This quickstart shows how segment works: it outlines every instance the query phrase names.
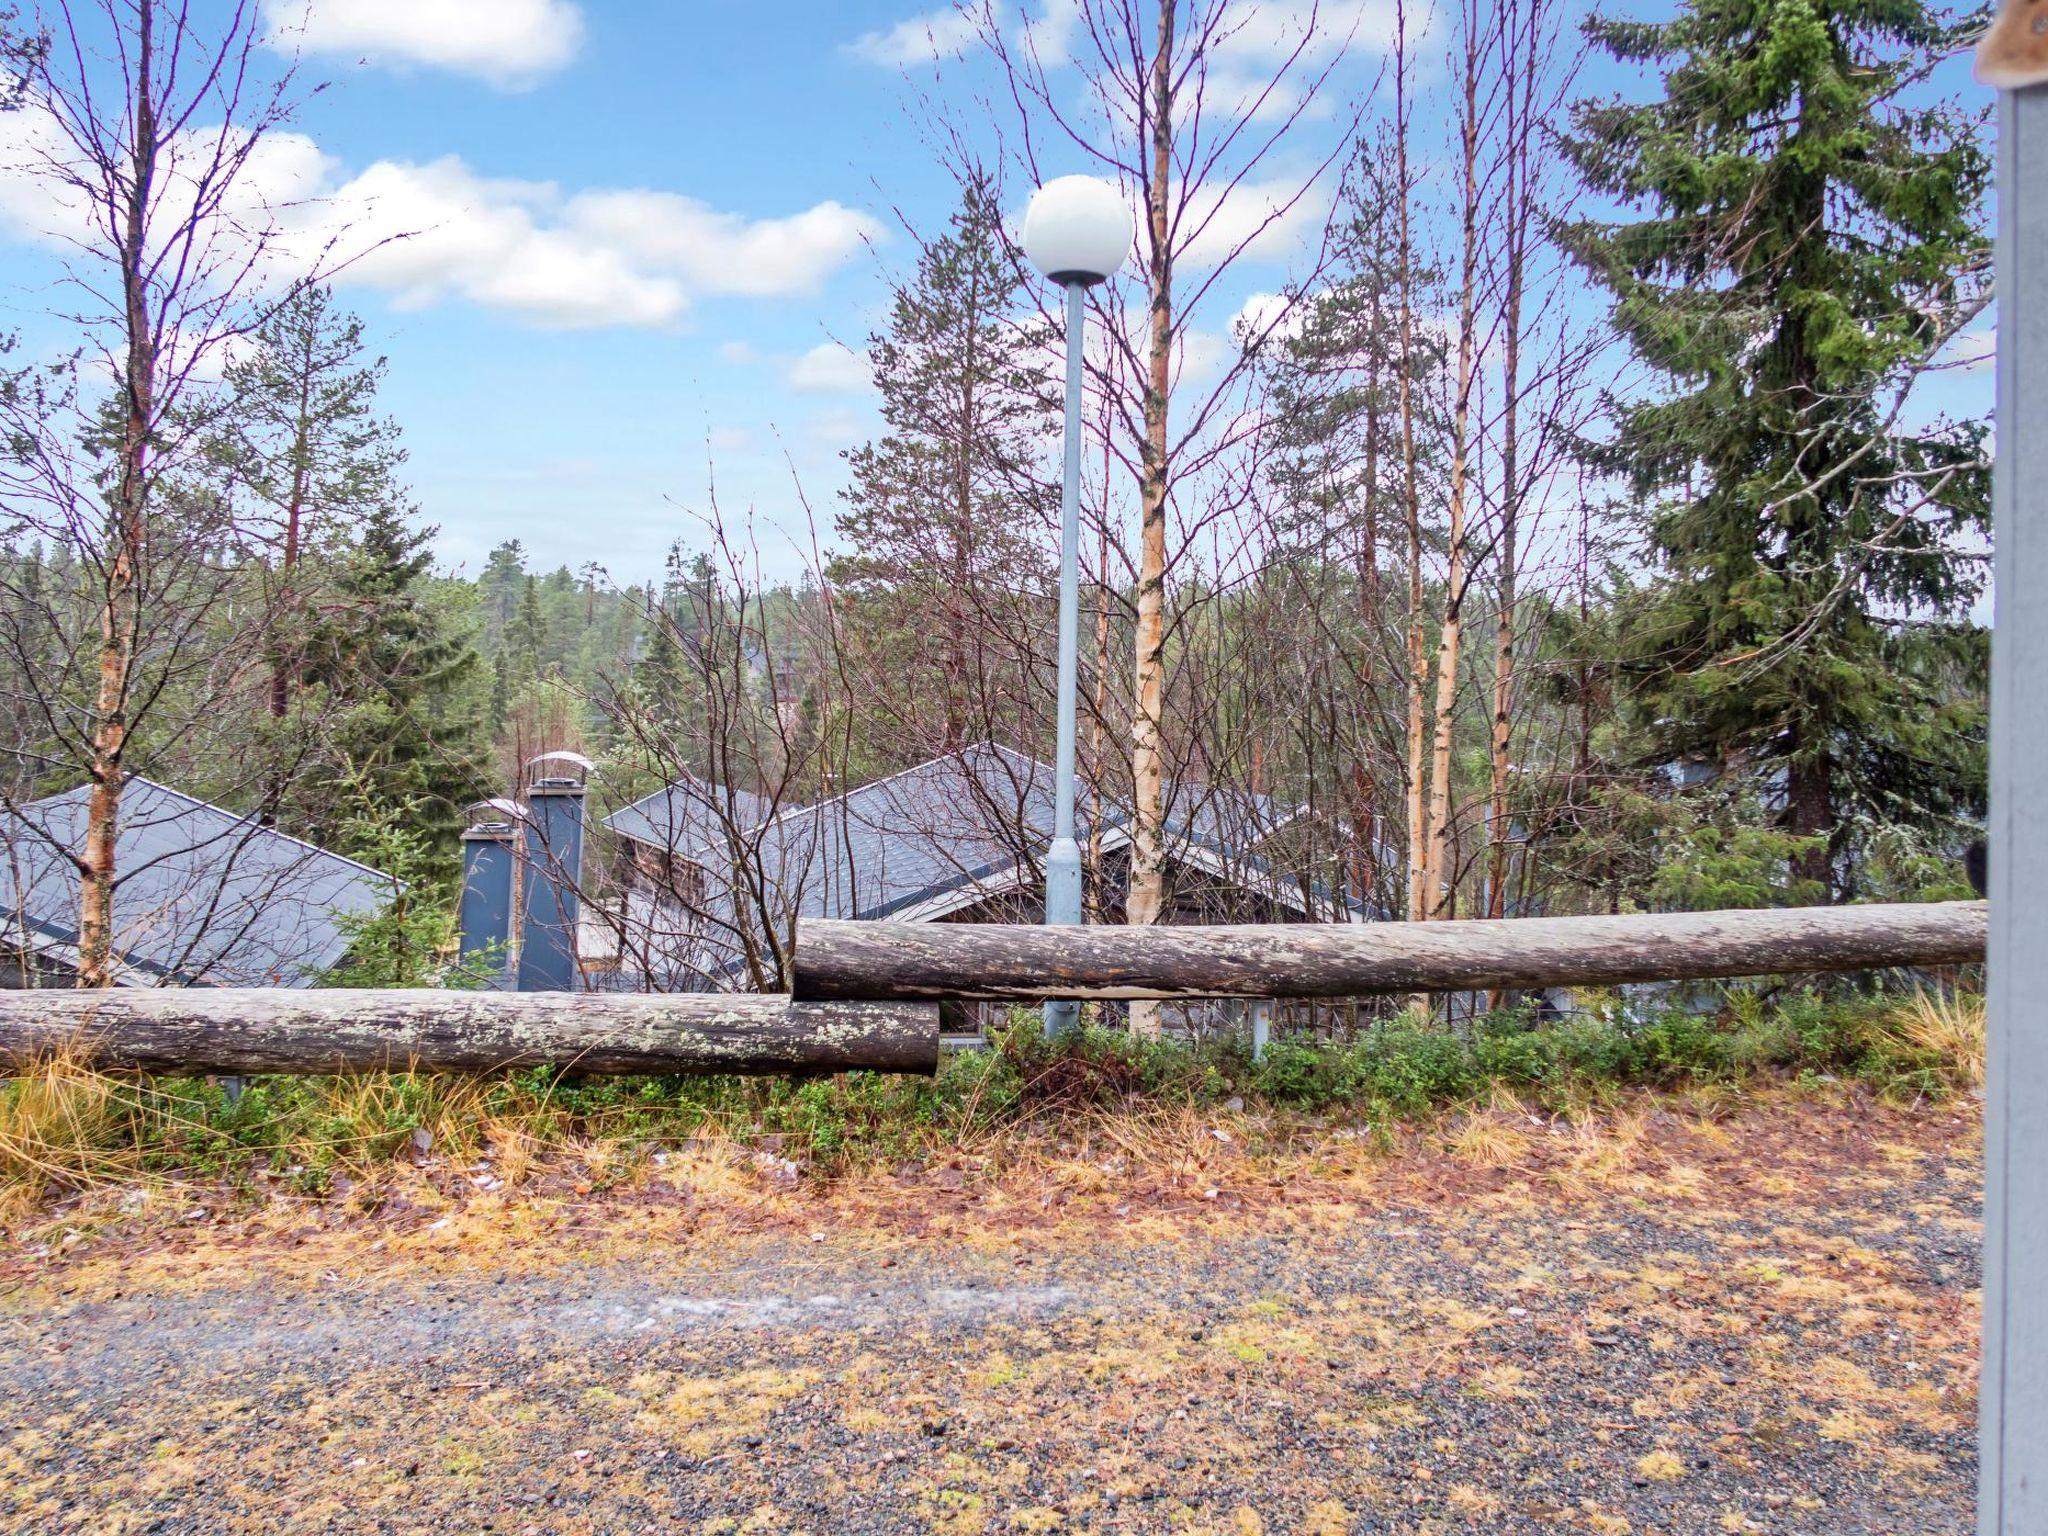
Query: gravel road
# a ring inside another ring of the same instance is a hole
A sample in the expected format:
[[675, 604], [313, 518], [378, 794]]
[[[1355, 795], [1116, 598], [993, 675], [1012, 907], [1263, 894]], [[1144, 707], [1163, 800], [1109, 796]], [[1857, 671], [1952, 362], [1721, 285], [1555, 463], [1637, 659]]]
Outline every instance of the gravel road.
[[1360, 1172], [1323, 1146], [1202, 1172], [1185, 1188], [1105, 1188], [1054, 1201], [998, 1179], [912, 1171], [853, 1194], [770, 1193], [727, 1212], [659, 1180], [627, 1194], [480, 1199], [432, 1221], [398, 1203], [373, 1217], [96, 1227], [66, 1247], [60, 1220], [0, 1271], [0, 1530], [11, 1532], [432, 1533], [1199, 1531], [1231, 1532], [1965, 1533], [1971, 1529], [1978, 1168], [1968, 1115], [1782, 1102], [1719, 1125], [1662, 1117], [1590, 1172], [1598, 1146], [1543, 1131], [1491, 1170], [1454, 1145], [1420, 1145]]

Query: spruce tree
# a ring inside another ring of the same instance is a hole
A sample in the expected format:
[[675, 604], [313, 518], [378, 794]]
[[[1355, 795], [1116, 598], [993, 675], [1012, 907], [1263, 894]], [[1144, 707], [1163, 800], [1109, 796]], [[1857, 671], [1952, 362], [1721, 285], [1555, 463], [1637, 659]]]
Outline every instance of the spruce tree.
[[486, 643], [494, 647], [502, 642], [510, 630], [524, 592], [527, 576], [524, 566], [524, 551], [521, 541], [512, 538], [493, 548], [477, 583], [483, 600]]
[[[836, 528], [851, 548], [829, 570], [834, 584], [863, 607], [863, 627], [876, 643], [874, 674], [891, 696], [876, 701], [932, 739], [914, 744], [918, 751], [959, 746], [980, 717], [977, 706], [990, 686], [1014, 690], [1005, 715], [1026, 702], [1016, 630], [1022, 593], [1037, 601], [1049, 573], [1045, 537], [1059, 505], [1046, 463], [1059, 395], [1046, 366], [1052, 335], [1020, 302], [1022, 279], [991, 184], [970, 180], [947, 232], [924, 246], [913, 281], [896, 291], [886, 331], [870, 338], [869, 353], [887, 434], [847, 455], [850, 479]], [[931, 698], [939, 703], [938, 721], [914, 719]]]
[[[672, 547], [667, 558], [667, 581], [647, 617], [644, 650], [632, 668], [632, 698], [644, 721], [650, 747], [667, 762], [658, 765], [671, 772], [675, 763], [698, 767], [688, 739], [701, 706], [702, 690], [696, 675], [696, 661], [685, 652], [698, 635], [698, 607], [685, 577], [681, 544]], [[708, 580], [708, 563], [699, 555], [699, 564]]]
[[[341, 774], [386, 814], [401, 808], [444, 871], [452, 871], [463, 809], [486, 791], [485, 741], [467, 687], [480, 659], [463, 616], [449, 612], [429, 576], [432, 531], [413, 526], [403, 505], [387, 501], [371, 509], [336, 582], [335, 602], [309, 667], [309, 680], [325, 685], [334, 711], [327, 728], [342, 761]], [[357, 808], [335, 804], [321, 785], [301, 814], [311, 826], [345, 846], [351, 831], [376, 823]]]
[[1699, 760], [1754, 781], [1799, 844], [1788, 871], [1803, 897], [1839, 895], [1857, 833], [1876, 824], [1932, 826], [1972, 808], [1982, 795], [1982, 695], [1932, 652], [1969, 652], [1965, 615], [1980, 583], [1961, 550], [1989, 517], [1982, 427], [1895, 408], [1984, 273], [1982, 113], [1929, 98], [1928, 64], [1967, 42], [1971, 26], [1913, 0], [1692, 0], [1669, 22], [1591, 21], [1590, 38], [1618, 60], [1663, 71], [1660, 100], [1581, 102], [1567, 149], [1590, 185], [1639, 215], [1561, 230], [1568, 247], [1614, 294], [1613, 323], [1664, 384], [1654, 398], [1620, 406], [1596, 461], [1623, 477], [1643, 508], [1647, 548], [1661, 581], [1629, 637], [1626, 663], [1647, 761]]

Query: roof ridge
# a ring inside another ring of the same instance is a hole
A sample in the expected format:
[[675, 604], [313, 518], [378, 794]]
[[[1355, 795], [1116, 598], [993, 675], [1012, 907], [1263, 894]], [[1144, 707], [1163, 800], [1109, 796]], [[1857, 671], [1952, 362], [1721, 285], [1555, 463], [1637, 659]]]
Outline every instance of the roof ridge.
[[[215, 813], [238, 823], [247, 823], [265, 834], [300, 846], [316, 854], [348, 864], [389, 883], [402, 884], [396, 877], [354, 858], [258, 821], [255, 817], [203, 799], [191, 793], [138, 773], [129, 773], [123, 784], [124, 793], [128, 786], [138, 784], [184, 801], [197, 808]], [[24, 809], [78, 794], [88, 786], [81, 784], [28, 804]]]
[[849, 802], [854, 795], [866, 793], [892, 781], [932, 767], [949, 758], [960, 758], [973, 746], [996, 745], [985, 738], [980, 742], [965, 744], [854, 787], [842, 790], [828, 799], [786, 807], [761, 825], [767, 826], [820, 810], [831, 804]]
[[[672, 811], [677, 789], [686, 783], [701, 787], [704, 792], [701, 797], [685, 796], [686, 803], [699, 803], [716, 812], [722, 805], [736, 811], [743, 796], [759, 805], [772, 803], [769, 796], [728, 783], [722, 785], [684, 768], [676, 779], [670, 780], [603, 818], [602, 825], [609, 828], [618, 817], [635, 810], [652, 825], [653, 818], [647, 807], [658, 799]], [[745, 822], [744, 829], [750, 831], [769, 824], [775, 817]], [[667, 847], [680, 847], [673, 835], [677, 831], [672, 816]], [[633, 834], [620, 832], [621, 836], [637, 841]]]

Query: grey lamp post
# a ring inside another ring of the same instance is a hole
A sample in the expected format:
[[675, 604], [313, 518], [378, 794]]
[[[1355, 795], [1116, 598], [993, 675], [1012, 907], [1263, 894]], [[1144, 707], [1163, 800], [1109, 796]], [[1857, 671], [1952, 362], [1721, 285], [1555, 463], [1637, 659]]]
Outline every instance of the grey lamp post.
[[[1115, 185], [1091, 177], [1071, 176], [1049, 181], [1033, 195], [1025, 216], [1022, 243], [1029, 260], [1065, 291], [1066, 375], [1059, 623], [1057, 649], [1057, 726], [1055, 774], [1055, 828], [1046, 863], [1045, 921], [1049, 926], [1081, 923], [1081, 865], [1074, 824], [1078, 666], [1078, 504], [1086, 289], [1113, 275], [1128, 255], [1134, 234], [1130, 210]], [[1075, 1027], [1079, 1004], [1065, 1000], [1047, 1003], [1044, 1016], [1048, 1035], [1058, 1035]]]

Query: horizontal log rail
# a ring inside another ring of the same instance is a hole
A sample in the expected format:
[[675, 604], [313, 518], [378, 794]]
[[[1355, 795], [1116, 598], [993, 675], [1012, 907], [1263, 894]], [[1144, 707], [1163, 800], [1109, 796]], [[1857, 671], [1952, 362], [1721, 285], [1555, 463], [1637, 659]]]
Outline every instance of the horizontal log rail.
[[1412, 923], [1058, 927], [805, 920], [798, 924], [792, 987], [797, 998], [949, 998], [1036, 1001], [1058, 998], [1323, 997], [1562, 986], [1956, 965], [1984, 959], [1988, 908], [1971, 902]]
[[786, 996], [706, 994], [573, 994], [383, 989], [188, 989], [0, 991], [0, 1063], [19, 1066], [70, 1047], [103, 1064], [177, 1073], [312, 1074], [400, 1069], [471, 1072], [550, 1063], [581, 1074], [735, 1074], [808, 1076], [854, 1069], [930, 1075], [940, 1059], [938, 1007], [916, 1002], [794, 1002]]

